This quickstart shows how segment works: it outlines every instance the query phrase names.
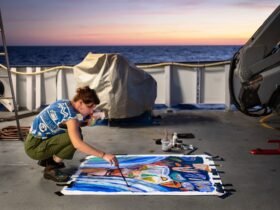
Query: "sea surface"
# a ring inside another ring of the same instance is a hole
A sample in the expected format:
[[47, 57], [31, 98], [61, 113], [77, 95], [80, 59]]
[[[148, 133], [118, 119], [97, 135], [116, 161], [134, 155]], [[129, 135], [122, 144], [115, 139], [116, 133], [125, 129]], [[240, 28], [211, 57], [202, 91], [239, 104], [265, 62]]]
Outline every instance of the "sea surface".
[[89, 52], [96, 53], [120, 53], [132, 62], [137, 64], [142, 63], [178, 62], [193, 62], [216, 61], [230, 60], [234, 54], [239, 50], [241, 46], [210, 46], [202, 45], [200, 46], [12, 46], [8, 47], [9, 60], [11, 66], [45, 66], [68, 65], [75, 65], [81, 62]]

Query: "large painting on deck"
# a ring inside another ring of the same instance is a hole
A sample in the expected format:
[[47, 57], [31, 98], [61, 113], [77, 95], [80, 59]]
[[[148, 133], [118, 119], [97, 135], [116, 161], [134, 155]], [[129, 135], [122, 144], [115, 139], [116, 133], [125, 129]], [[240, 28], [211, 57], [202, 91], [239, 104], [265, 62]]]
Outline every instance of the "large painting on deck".
[[116, 194], [142, 194], [146, 195], [150, 194], [155, 195], [163, 194], [170, 195], [222, 195], [223, 191], [222, 184], [213, 162], [209, 156], [205, 155], [121, 155], [117, 156], [121, 168], [112, 166], [102, 159], [91, 156], [81, 163], [80, 167], [76, 174], [72, 176], [72, 180], [70, 181], [68, 186], [64, 187], [61, 192], [64, 194], [105, 194], [109, 195]]

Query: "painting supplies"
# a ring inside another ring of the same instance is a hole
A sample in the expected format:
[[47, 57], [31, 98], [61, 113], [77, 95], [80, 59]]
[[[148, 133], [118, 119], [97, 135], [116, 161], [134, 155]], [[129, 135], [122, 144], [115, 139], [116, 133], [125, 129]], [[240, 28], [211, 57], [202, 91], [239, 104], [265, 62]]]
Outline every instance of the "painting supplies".
[[175, 147], [176, 144], [178, 139], [177, 133], [173, 133], [172, 140], [172, 147]]
[[185, 139], [194, 138], [196, 137], [191, 133], [177, 133], [177, 137], [181, 139]]
[[88, 122], [88, 126], [94, 126], [98, 120], [104, 120], [106, 116], [105, 112], [99, 111], [95, 111], [90, 118]]
[[[175, 133], [172, 134], [172, 138], [170, 140], [168, 137], [168, 133], [166, 129], [165, 130], [165, 134], [163, 138], [161, 139], [159, 143], [155, 142], [158, 144], [161, 144], [162, 146], [162, 151], [167, 152], [174, 150], [178, 151], [179, 150], [185, 151], [189, 150], [194, 151], [197, 149], [191, 144], [187, 145], [188, 144], [184, 144], [182, 140], [178, 138], [179, 134], [175, 132]], [[183, 137], [186, 137], [184, 133]], [[179, 135], [182, 136], [182, 134]]]
[[121, 170], [119, 166], [117, 166], [118, 170], [119, 170], [122, 177], [126, 184], [128, 188], [130, 187], [128, 183]]
[[171, 151], [170, 150], [172, 147], [172, 143], [169, 139], [168, 137], [168, 133], [166, 129], [165, 128], [164, 136], [161, 140], [162, 150], [165, 152]]
[[166, 152], [170, 151], [172, 147], [172, 142], [171, 144], [170, 140], [166, 139], [162, 139], [161, 142], [162, 147], [162, 151]]

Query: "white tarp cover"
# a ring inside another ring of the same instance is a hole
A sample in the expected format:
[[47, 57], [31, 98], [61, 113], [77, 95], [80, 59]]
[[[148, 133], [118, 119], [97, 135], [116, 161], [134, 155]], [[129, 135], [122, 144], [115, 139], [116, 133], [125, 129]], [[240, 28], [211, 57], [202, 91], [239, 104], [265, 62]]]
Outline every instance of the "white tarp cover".
[[100, 103], [97, 108], [107, 111], [108, 117], [111, 119], [118, 119], [138, 116], [147, 111], [152, 110], [156, 98], [157, 88], [156, 82], [151, 75], [132, 64], [124, 57], [119, 54], [97, 54], [89, 53], [82, 62], [73, 67], [74, 74], [78, 87], [85, 86], [95, 89], [100, 99]]

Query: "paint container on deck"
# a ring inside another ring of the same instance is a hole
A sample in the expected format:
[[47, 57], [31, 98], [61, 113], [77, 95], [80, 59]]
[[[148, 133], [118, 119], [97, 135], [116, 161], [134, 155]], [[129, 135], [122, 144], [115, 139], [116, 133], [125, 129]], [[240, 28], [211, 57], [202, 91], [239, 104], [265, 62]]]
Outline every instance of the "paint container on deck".
[[172, 147], [172, 143], [169, 139], [168, 137], [168, 133], [167, 129], [165, 129], [164, 134], [164, 136], [161, 140], [162, 150], [165, 152], [170, 151]]
[[165, 152], [171, 151], [170, 150], [172, 146], [172, 143], [167, 139], [163, 138], [162, 140], [161, 138], [162, 150]]
[[90, 126], [94, 126], [98, 120], [104, 120], [106, 115], [105, 116], [105, 112], [99, 111], [95, 111], [97, 112], [94, 112], [89, 120], [89, 121], [88, 125]]

